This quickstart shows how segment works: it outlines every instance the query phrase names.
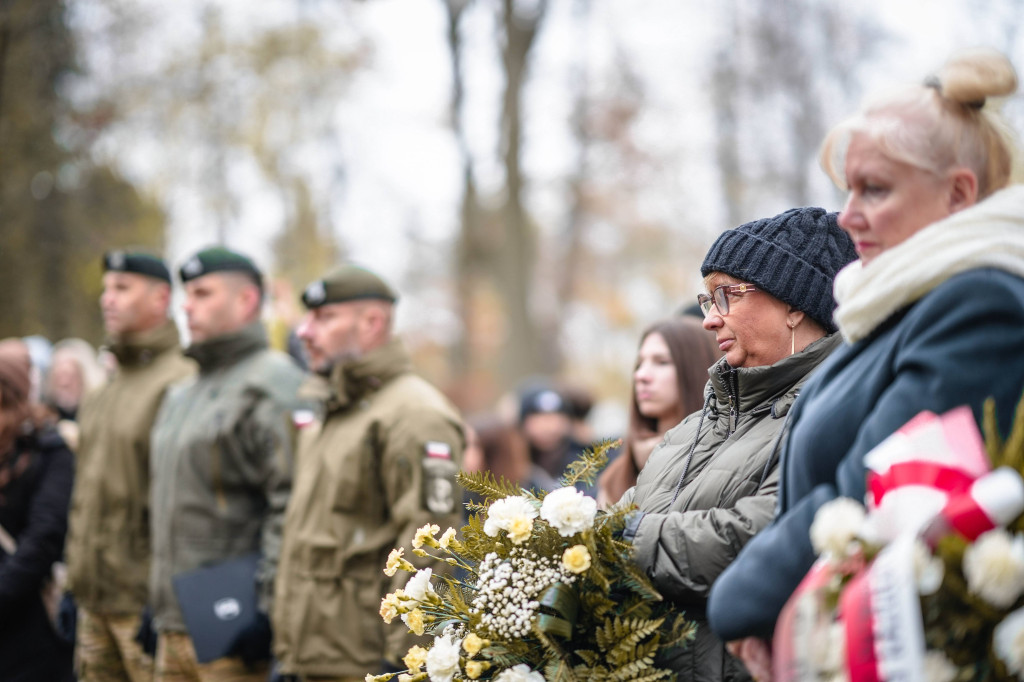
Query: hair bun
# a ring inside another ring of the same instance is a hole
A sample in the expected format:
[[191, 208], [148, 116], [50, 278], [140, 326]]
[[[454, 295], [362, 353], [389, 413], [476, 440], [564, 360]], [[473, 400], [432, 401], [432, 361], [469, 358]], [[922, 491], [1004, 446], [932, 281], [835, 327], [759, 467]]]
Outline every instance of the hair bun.
[[987, 48], [978, 48], [960, 52], [951, 58], [938, 74], [941, 85], [941, 94], [946, 98], [966, 106], [980, 107], [988, 97], [1004, 96], [1012, 94], [1017, 90], [1018, 82], [1014, 67], [1006, 56], [995, 50]]

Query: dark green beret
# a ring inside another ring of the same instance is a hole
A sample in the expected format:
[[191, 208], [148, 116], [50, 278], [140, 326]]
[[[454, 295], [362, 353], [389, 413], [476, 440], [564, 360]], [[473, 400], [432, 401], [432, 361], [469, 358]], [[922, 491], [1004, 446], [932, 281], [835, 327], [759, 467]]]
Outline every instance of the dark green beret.
[[179, 271], [180, 277], [183, 283], [214, 272], [236, 272], [244, 274], [250, 277], [256, 285], [262, 289], [262, 275], [251, 259], [246, 256], [222, 247], [210, 247], [199, 252], [187, 260], [181, 267]]
[[303, 304], [310, 309], [333, 303], [339, 303], [358, 300], [382, 300], [394, 303], [398, 297], [392, 288], [377, 275], [356, 265], [345, 264], [331, 271], [323, 278], [308, 285], [301, 297]]
[[148, 276], [166, 282], [170, 285], [171, 279], [170, 272], [162, 259], [150, 254], [142, 252], [119, 250], [112, 250], [105, 253], [103, 259], [104, 271], [127, 272]]

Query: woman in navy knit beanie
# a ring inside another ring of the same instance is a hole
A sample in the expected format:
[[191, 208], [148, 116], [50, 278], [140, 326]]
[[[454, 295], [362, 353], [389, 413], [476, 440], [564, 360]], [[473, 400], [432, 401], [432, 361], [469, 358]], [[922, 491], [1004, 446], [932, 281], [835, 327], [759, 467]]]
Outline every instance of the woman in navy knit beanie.
[[710, 586], [748, 540], [772, 520], [778, 482], [777, 447], [788, 411], [806, 378], [840, 344], [833, 320], [832, 281], [838, 271], [856, 257], [852, 243], [836, 223], [836, 215], [819, 208], [796, 208], [770, 218], [753, 221], [722, 234], [709, 251], [702, 266], [707, 291], [698, 296], [707, 333], [712, 333], [724, 356], [709, 368], [709, 381], [704, 390], [703, 407], [669, 430], [620, 504], [637, 506], [623, 537], [633, 542], [634, 560], [666, 598], [678, 605], [697, 626], [696, 639], [682, 649], [664, 654], [659, 664], [672, 669], [679, 680], [749, 680], [741, 663], [726, 652], [724, 644], [709, 629], [703, 614]]

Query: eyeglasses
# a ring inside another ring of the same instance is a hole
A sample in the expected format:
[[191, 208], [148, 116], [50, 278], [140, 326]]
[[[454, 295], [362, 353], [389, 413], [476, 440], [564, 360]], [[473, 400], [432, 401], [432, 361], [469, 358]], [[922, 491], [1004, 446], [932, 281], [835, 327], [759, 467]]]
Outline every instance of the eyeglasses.
[[737, 284], [726, 284], [715, 288], [711, 294], [703, 293], [697, 295], [697, 302], [705, 318], [711, 313], [712, 304], [717, 308], [720, 315], [727, 315], [729, 312], [729, 300], [730, 296], [741, 295], [751, 291], [757, 291], [757, 289], [753, 284], [745, 283]]

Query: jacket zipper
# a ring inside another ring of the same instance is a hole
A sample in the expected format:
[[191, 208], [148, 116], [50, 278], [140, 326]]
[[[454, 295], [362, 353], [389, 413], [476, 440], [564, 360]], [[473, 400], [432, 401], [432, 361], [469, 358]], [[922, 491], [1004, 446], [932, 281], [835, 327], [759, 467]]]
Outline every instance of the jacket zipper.
[[735, 369], [722, 370], [723, 365], [719, 365], [719, 372], [727, 391], [728, 395], [730, 408], [729, 415], [728, 436], [733, 435], [738, 427], [738, 418], [739, 414], [738, 405], [739, 401], [738, 392], [738, 377]]

